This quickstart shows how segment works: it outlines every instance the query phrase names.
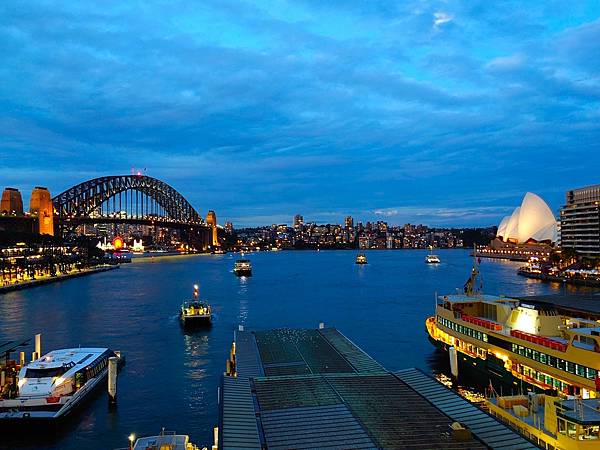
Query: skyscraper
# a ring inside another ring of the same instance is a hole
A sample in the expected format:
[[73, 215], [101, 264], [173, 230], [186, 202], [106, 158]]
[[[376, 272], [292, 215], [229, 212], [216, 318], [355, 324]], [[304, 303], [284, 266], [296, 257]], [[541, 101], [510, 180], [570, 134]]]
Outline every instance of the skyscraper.
[[347, 216], [345, 219], [345, 228], [348, 229], [352, 229], [353, 227], [353, 219], [351, 216]]
[[566, 192], [566, 205], [561, 208], [560, 215], [560, 220], [561, 246], [564, 248], [572, 248], [582, 255], [595, 256], [600, 256], [600, 185], [595, 185], [572, 190]]
[[303, 224], [303, 216], [299, 214], [297, 214], [294, 216], [293, 223], [293, 227], [296, 229], [300, 228]]

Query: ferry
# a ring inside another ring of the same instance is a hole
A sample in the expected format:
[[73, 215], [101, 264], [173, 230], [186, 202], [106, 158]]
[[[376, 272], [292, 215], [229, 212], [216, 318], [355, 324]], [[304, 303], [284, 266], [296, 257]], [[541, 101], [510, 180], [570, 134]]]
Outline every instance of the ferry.
[[367, 264], [367, 259], [365, 254], [363, 253], [359, 253], [356, 257], [355, 264], [357, 264], [362, 265]]
[[441, 261], [437, 255], [432, 254], [428, 254], [425, 258], [425, 262], [429, 264], [436, 264], [441, 263]]
[[238, 277], [245, 276], [247, 277], [252, 275], [252, 266], [250, 260], [244, 259], [240, 259], [235, 262], [233, 271]]
[[437, 296], [435, 315], [426, 319], [426, 329], [430, 343], [449, 353], [451, 369], [456, 377], [461, 370], [473, 371], [484, 380], [493, 380], [508, 393], [538, 392], [580, 396], [585, 399], [597, 397], [600, 390], [600, 323], [586, 319], [559, 315], [555, 309], [545, 304], [523, 301], [502, 296], [484, 295], [476, 285], [479, 277], [476, 260], [463, 293]]
[[429, 245], [430, 252], [425, 258], [425, 262], [429, 264], [437, 264], [441, 263], [441, 262], [438, 256], [434, 254], [433, 253], [433, 246]]
[[180, 310], [180, 320], [184, 326], [201, 325], [210, 325], [212, 317], [211, 307], [207, 302], [199, 300], [199, 287], [196, 283], [194, 286], [193, 298], [191, 301], [187, 301], [182, 304]]
[[123, 360], [119, 352], [115, 352], [107, 348], [71, 348], [52, 351], [40, 358], [21, 368], [18, 375], [17, 394], [15, 398], [0, 400], [0, 422], [23, 420], [49, 420], [62, 418], [69, 413], [79, 404], [106, 378], [108, 370], [108, 358], [116, 356], [121, 364]]
[[[167, 431], [163, 429], [159, 435], [146, 437], [142, 437], [136, 440], [132, 447], [129, 448], [132, 450], [147, 450], [151, 449], [162, 450], [162, 449], [169, 450], [200, 450], [200, 448], [194, 444], [190, 442], [190, 439], [188, 435], [182, 435]], [[133, 441], [135, 439], [133, 435], [130, 439]]]
[[498, 396], [496, 392], [492, 390], [485, 403], [489, 413], [518, 431], [543, 449], [572, 450], [590, 450], [600, 448], [600, 415], [597, 399], [561, 398], [555, 395], [530, 393], [528, 395]]

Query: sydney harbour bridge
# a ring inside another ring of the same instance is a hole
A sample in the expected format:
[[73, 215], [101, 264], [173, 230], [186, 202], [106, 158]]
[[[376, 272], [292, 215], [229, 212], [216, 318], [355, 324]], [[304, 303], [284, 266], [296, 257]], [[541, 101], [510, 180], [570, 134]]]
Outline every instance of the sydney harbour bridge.
[[144, 225], [178, 229], [191, 240], [202, 243], [204, 247], [211, 244], [211, 230], [215, 230], [216, 223], [207, 223], [187, 200], [176, 190], [165, 182], [149, 176], [139, 174], [137, 175], [108, 176], [88, 180], [66, 190], [52, 199], [54, 222], [54, 229], [63, 236], [74, 231], [79, 225], [96, 224], [121, 224]]

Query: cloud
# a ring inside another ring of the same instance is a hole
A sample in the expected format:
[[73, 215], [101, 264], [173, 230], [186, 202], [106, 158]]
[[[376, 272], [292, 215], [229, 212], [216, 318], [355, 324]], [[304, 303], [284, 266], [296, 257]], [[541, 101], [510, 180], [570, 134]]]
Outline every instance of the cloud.
[[443, 25], [452, 21], [453, 20], [453, 16], [445, 12], [440, 11], [433, 13], [433, 27], [436, 29], [440, 29], [442, 25]]
[[598, 180], [592, 168], [600, 164], [600, 81], [597, 76], [597, 13], [574, 5], [567, 21], [559, 8], [544, 4], [472, 2], [453, 5], [450, 13], [442, 2], [372, 2], [303, 0], [299, 2], [234, 2], [148, 1], [142, 8], [133, 3], [105, 2], [101, 5], [35, 0], [17, 7], [9, 2], [0, 3], [0, 51], [3, 56], [0, 74], [0, 180], [28, 191], [37, 183], [59, 192], [89, 177], [129, 172], [131, 167], [148, 167], [148, 174], [165, 180], [182, 192], [199, 210], [216, 209], [220, 216], [246, 222], [299, 213], [332, 221], [332, 212], [368, 220], [375, 210], [396, 209], [394, 205], [420, 205], [422, 222], [443, 220], [443, 209], [475, 208], [473, 214], [447, 216], [452, 223], [493, 224], [495, 219], [479, 208], [500, 208], [530, 189], [540, 194], [556, 209], [564, 200], [562, 191]]

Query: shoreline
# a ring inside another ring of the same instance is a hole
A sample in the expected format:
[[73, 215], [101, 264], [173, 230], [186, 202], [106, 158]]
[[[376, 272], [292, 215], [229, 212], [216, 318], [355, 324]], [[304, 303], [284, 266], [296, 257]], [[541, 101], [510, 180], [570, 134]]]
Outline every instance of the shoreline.
[[42, 286], [48, 284], [70, 279], [118, 269], [120, 265], [103, 265], [73, 273], [63, 274], [51, 277], [33, 280], [13, 284], [0, 287], [0, 295], [10, 292]]
[[536, 279], [547, 282], [553, 282], [576, 285], [576, 286], [593, 287], [600, 287], [600, 280], [588, 280], [584, 279], [555, 276], [539, 273], [533, 273], [519, 270], [517, 271], [518, 275], [522, 276], [527, 278]]

